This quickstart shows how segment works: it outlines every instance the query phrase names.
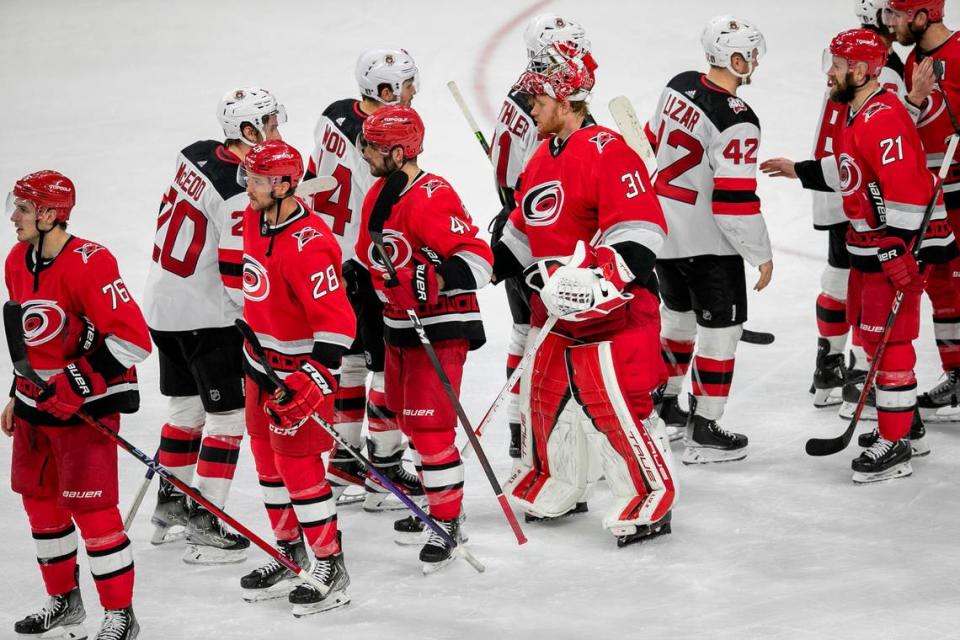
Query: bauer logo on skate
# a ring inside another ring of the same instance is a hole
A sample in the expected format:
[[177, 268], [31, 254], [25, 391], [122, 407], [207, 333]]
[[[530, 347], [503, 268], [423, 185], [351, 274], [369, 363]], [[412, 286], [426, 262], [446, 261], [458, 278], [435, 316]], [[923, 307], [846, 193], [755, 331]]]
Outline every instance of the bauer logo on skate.
[[270, 288], [267, 270], [260, 263], [248, 256], [244, 255], [242, 283], [243, 283], [243, 294], [246, 299], [256, 302], [264, 300], [269, 294]]
[[23, 330], [27, 346], [34, 347], [47, 343], [60, 334], [66, 323], [66, 317], [64, 312], [54, 301], [46, 300], [32, 300], [23, 303]]
[[859, 191], [862, 185], [862, 175], [860, 170], [853, 157], [843, 152], [838, 159], [838, 164], [841, 194], [845, 197], [850, 196]]
[[[406, 265], [412, 259], [412, 249], [409, 243], [402, 234], [394, 230], [384, 230], [383, 235], [383, 244], [388, 257], [395, 268], [398, 269]], [[368, 249], [368, 261], [377, 270], [383, 272], [385, 271], [381, 257], [374, 244], [371, 243]]]
[[524, 195], [522, 207], [524, 217], [529, 225], [536, 226], [547, 226], [556, 221], [563, 207], [563, 189], [560, 181], [554, 180], [533, 187]]

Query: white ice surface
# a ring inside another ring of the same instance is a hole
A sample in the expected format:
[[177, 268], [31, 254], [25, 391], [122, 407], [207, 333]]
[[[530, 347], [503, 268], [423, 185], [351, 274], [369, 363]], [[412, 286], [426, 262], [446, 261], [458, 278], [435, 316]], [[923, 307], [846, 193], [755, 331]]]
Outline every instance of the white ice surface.
[[[587, 515], [562, 523], [525, 527], [531, 543], [517, 547], [474, 458], [467, 465], [466, 505], [473, 550], [488, 566], [480, 576], [462, 562], [435, 576], [422, 577], [414, 549], [391, 543], [392, 517], [345, 509], [340, 513], [353, 602], [347, 609], [295, 621], [283, 600], [251, 606], [239, 598], [238, 578], [266, 558], [254, 548], [244, 566], [191, 568], [178, 561], [182, 549], [149, 546], [152, 490], [132, 530], [137, 568], [135, 606], [146, 639], [215, 638], [634, 638], [947, 638], [960, 636], [960, 569], [958, 496], [960, 432], [950, 427], [930, 427], [932, 455], [914, 463], [914, 477], [891, 484], [857, 487], [850, 482], [849, 461], [856, 450], [817, 460], [802, 453], [807, 437], [837, 434], [844, 426], [830, 410], [815, 411], [807, 393], [815, 352], [814, 302], [827, 239], [810, 225], [809, 198], [796, 183], [761, 178], [759, 188], [775, 249], [776, 272], [770, 290], [750, 296], [750, 327], [778, 334], [772, 347], [742, 346], [724, 425], [750, 435], [750, 455], [745, 462], [677, 470], [681, 491], [671, 537], [620, 551], [599, 525], [606, 499], [601, 490]], [[271, 88], [286, 105], [291, 119], [283, 135], [306, 153], [311, 147], [314, 121], [328, 102], [355, 94], [352, 67], [361, 48], [394, 42], [411, 50], [423, 73], [417, 105], [428, 126], [422, 165], [451, 179], [482, 227], [498, 209], [489, 168], [444, 86], [455, 78], [488, 131], [501, 98], [524, 64], [518, 15], [533, 5], [502, 0], [479, 2], [334, 3], [330, 2], [46, 1], [5, 0], [0, 6], [0, 82], [5, 123], [0, 129], [0, 184], [4, 190], [26, 172], [53, 167], [73, 177], [80, 193], [70, 230], [106, 244], [117, 256], [131, 292], [142, 296], [158, 204], [179, 149], [197, 139], [219, 137], [213, 108], [225, 89], [250, 83]], [[705, 19], [721, 11], [748, 16], [763, 28], [770, 48], [752, 85], [741, 92], [764, 123], [761, 157], [809, 155], [822, 93], [819, 56], [831, 35], [854, 24], [850, 0], [782, 1], [579, 2], [558, 0], [536, 5], [582, 20], [601, 64], [593, 112], [608, 125], [607, 100], [624, 92], [646, 118], [666, 81], [680, 70], [704, 67], [698, 36]], [[27, 522], [15, 493], [0, 489], [0, 637], [11, 637], [12, 622], [42, 602], [42, 592]], [[481, 293], [490, 342], [469, 358], [462, 397], [468, 413], [477, 420], [501, 385], [509, 318], [501, 289]], [[123, 422], [123, 433], [145, 451], [154, 451], [164, 414], [154, 355], [140, 368], [143, 409]], [[270, 539], [251, 459], [245, 445], [228, 510]], [[936, 383], [940, 367], [927, 319], [918, 345], [920, 389]], [[120, 451], [121, 508], [125, 510], [145, 468]], [[484, 441], [499, 475], [507, 475], [506, 429], [501, 418]], [[82, 552], [82, 584], [93, 630], [101, 615]], [[11, 441], [0, 437], [0, 479], [7, 485]], [[957, 3], [949, 3], [947, 24], [960, 25]], [[12, 229], [0, 239], [4, 255], [14, 240]]]

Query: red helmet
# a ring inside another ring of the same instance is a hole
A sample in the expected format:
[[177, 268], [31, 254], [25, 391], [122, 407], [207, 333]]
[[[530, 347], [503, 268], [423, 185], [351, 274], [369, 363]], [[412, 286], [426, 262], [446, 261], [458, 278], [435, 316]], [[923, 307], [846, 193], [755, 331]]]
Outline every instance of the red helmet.
[[868, 65], [868, 73], [872, 76], [877, 77], [887, 61], [888, 53], [887, 45], [877, 33], [867, 29], [859, 28], [845, 31], [834, 37], [829, 46], [830, 55], [846, 59], [851, 67], [853, 63], [864, 62]]
[[381, 108], [364, 120], [362, 130], [363, 140], [367, 143], [379, 148], [382, 153], [387, 154], [396, 146], [402, 147], [405, 156], [408, 160], [417, 157], [423, 150], [423, 143], [425, 128], [422, 120], [416, 111], [409, 106], [393, 105]]
[[281, 140], [269, 140], [253, 146], [245, 157], [243, 163], [243, 167], [246, 173], [276, 178], [289, 181], [291, 190], [296, 188], [303, 176], [304, 168], [301, 154], [292, 146]]
[[38, 209], [53, 208], [56, 212], [56, 222], [67, 222], [76, 200], [75, 186], [71, 180], [59, 172], [51, 170], [42, 170], [25, 176], [16, 182], [13, 189], [13, 195], [17, 198], [29, 201]]
[[929, 22], [941, 22], [943, 19], [945, 0], [889, 0], [889, 9], [905, 13], [907, 13], [911, 20], [917, 12], [921, 10], [927, 10]]

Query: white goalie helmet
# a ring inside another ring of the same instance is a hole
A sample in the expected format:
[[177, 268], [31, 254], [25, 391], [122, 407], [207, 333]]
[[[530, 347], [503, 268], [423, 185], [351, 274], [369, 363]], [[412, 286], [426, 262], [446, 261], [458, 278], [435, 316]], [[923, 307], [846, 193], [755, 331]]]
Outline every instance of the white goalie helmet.
[[[379, 48], [364, 51], [358, 58], [355, 73], [357, 82], [362, 96], [387, 104], [399, 104], [400, 96], [404, 81], [413, 80], [415, 90], [419, 90], [419, 71], [413, 58], [405, 49], [391, 49]], [[387, 103], [379, 97], [379, 87], [385, 84], [389, 85], [397, 99]]]
[[888, 8], [888, 0], [855, 0], [854, 12], [859, 20], [861, 25], [867, 25], [878, 28], [883, 27], [880, 17], [884, 9]]
[[250, 145], [255, 145], [256, 141], [250, 141], [242, 136], [242, 125], [246, 122], [252, 125], [265, 136], [264, 123], [267, 116], [276, 114], [278, 125], [287, 122], [285, 106], [279, 103], [273, 94], [264, 89], [256, 87], [247, 87], [228, 91], [223, 97], [217, 107], [217, 116], [225, 135], [227, 139], [238, 139]]
[[591, 44], [587, 37], [584, 29], [579, 23], [568, 20], [556, 14], [539, 14], [529, 22], [524, 30], [523, 37], [526, 50], [529, 59], [535, 58], [548, 45], [558, 42], [571, 43], [577, 47], [581, 53], [590, 52]]
[[[701, 39], [707, 61], [713, 66], [729, 69], [734, 75], [745, 80], [752, 74], [756, 61], [766, 53], [766, 45], [764, 37], [757, 27], [748, 21], [726, 15], [711, 18], [704, 29]], [[740, 54], [748, 62], [749, 68], [747, 74], [740, 74], [733, 70], [731, 62], [733, 54]]]

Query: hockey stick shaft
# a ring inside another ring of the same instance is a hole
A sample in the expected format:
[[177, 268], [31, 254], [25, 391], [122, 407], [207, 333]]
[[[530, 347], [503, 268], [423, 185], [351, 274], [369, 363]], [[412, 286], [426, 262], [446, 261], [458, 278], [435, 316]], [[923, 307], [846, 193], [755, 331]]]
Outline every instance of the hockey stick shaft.
[[[448, 81], [447, 87], [468, 123], [476, 139], [481, 146], [488, 160], [493, 164], [493, 159], [491, 156], [491, 148], [458, 87], [455, 81]], [[498, 196], [502, 205], [505, 206], [508, 202], [508, 198], [504, 187], [498, 185]]]
[[[129, 530], [155, 474], [154, 470], [149, 466], [140, 485], [132, 503], [123, 521], [124, 531], [129, 531]], [[158, 462], [159, 452], [159, 446], [153, 457], [154, 463]]]
[[[904, 295], [902, 290], [897, 290], [890, 311], [885, 322], [881, 339], [874, 354], [853, 415], [845, 431], [837, 438], [811, 438], [806, 443], [806, 452], [812, 456], [822, 456], [831, 455], [845, 449], [851, 440], [863, 412], [869, 391], [873, 384], [903, 300]], [[957, 149], [959, 137], [957, 132], [951, 136], [938, 176], [937, 184], [933, 196], [927, 206], [919, 229], [911, 250], [914, 259], [918, 259], [922, 242], [943, 189], [943, 183]]]
[[[509, 524], [519, 544], [525, 544], [527, 540], [515, 515], [512, 510], [494, 473], [487, 457], [460, 402], [456, 392], [440, 361], [423, 325], [414, 309], [407, 309], [406, 312], [448, 397], [473, 448]], [[384, 246], [382, 232], [371, 231], [372, 239], [381, 261], [391, 280], [397, 281], [396, 271]]]
[[[455, 540], [397, 486], [378, 471], [371, 461], [349, 445], [333, 426], [315, 414], [310, 418], [331, 436], [337, 444], [345, 450], [356, 460], [365, 466], [378, 483], [392, 493], [420, 520], [453, 548], [461, 546]], [[241, 319], [236, 319], [236, 325], [249, 345], [255, 357], [263, 369], [265, 374], [283, 395], [290, 395], [289, 389], [270, 364], [266, 357], [262, 346], [256, 334], [248, 324]], [[464, 548], [464, 556], [478, 572], [483, 572], [483, 567]]]
[[[304, 569], [278, 551], [248, 528], [208, 500], [202, 495], [110, 428], [81, 409], [75, 414], [78, 418], [110, 439], [161, 477], [175, 486], [192, 499], [226, 522], [233, 528], [245, 536], [279, 563], [325, 595], [330, 589], [314, 578]], [[44, 392], [48, 390], [48, 385], [37, 373], [29, 363], [22, 327], [23, 310], [19, 303], [8, 301], [3, 307], [4, 326], [12, 361], [17, 372]]]

